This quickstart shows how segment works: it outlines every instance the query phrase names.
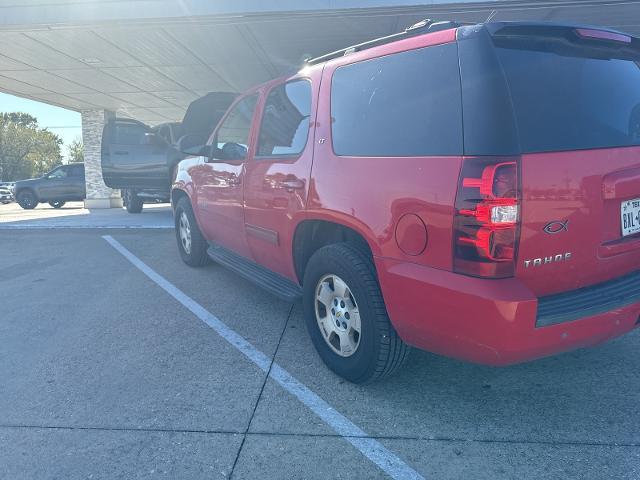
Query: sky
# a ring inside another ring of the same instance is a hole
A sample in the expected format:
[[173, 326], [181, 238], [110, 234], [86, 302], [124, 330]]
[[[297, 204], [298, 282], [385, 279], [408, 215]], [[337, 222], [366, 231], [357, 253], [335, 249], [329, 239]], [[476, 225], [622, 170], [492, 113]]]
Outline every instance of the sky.
[[0, 93], [0, 112], [23, 112], [28, 113], [37, 118], [40, 127], [47, 128], [61, 137], [64, 143], [62, 150], [62, 154], [66, 157], [67, 149], [67, 145], [77, 138], [82, 139], [81, 128], [81, 117], [80, 113], [43, 103], [14, 96], [8, 94]]

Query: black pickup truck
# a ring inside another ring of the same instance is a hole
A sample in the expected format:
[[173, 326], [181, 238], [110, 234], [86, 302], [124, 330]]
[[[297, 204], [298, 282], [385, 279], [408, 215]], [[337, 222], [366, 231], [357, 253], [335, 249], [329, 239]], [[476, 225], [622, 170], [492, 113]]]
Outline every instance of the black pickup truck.
[[121, 189], [124, 205], [129, 213], [140, 213], [145, 202], [169, 202], [171, 185], [173, 181], [177, 164], [185, 156], [181, 152], [191, 145], [200, 145], [205, 143], [212, 130], [224, 114], [237, 95], [229, 92], [212, 92], [196, 100], [190, 104], [181, 122], [165, 123], [152, 127], [133, 119], [117, 118], [107, 123], [103, 131], [101, 158], [102, 173], [106, 185], [112, 188]]

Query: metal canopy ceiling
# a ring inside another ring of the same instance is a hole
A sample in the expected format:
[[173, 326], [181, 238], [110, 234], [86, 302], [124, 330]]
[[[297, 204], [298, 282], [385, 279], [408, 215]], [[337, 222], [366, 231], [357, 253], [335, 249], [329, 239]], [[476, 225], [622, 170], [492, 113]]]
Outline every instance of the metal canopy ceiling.
[[[601, 25], [640, 35], [640, 2], [628, 1], [593, 2], [559, 1], [537, 2], [432, 2], [428, 5], [412, 6], [391, 0], [350, 2], [360, 5], [388, 5], [365, 8], [341, 8], [343, 1], [310, 1], [304, 8], [294, 9], [295, 2], [258, 2], [262, 11], [250, 10], [252, 1], [236, 2], [248, 12], [233, 12], [226, 1], [219, 4], [225, 7], [216, 13], [208, 10], [195, 0], [168, 3], [173, 7], [183, 5], [182, 10], [171, 15], [171, 8], [153, 13], [153, 9], [169, 5], [158, 0], [136, 0], [127, 2], [62, 0], [57, 6], [37, 7], [38, 0], [23, 1], [18, 5], [10, 0], [0, 1], [0, 91], [76, 110], [103, 108], [153, 124], [181, 119], [189, 102], [210, 91], [223, 90], [241, 91], [252, 85], [297, 70], [304, 55], [317, 55], [372, 38], [393, 33], [424, 18], [483, 21], [492, 13], [497, 20], [552, 20]], [[83, 22], [72, 21], [75, 8]], [[288, 11], [276, 11], [278, 3], [288, 7]], [[87, 4], [104, 7], [87, 10]], [[113, 12], [120, 7], [120, 20]]]

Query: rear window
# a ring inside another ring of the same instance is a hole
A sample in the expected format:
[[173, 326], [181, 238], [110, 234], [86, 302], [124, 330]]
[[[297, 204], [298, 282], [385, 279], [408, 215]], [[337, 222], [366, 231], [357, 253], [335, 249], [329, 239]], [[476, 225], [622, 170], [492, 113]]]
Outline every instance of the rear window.
[[496, 51], [505, 74], [514, 110], [521, 150], [526, 152], [554, 151], [640, 145], [640, 62], [618, 59], [590, 58], [586, 56], [568, 56], [546, 51], [528, 50], [500, 47]]
[[337, 155], [381, 157], [444, 155], [458, 155], [462, 153], [462, 122], [460, 81], [456, 44], [452, 43], [408, 51], [339, 67], [333, 74], [331, 91], [332, 138], [334, 151]]

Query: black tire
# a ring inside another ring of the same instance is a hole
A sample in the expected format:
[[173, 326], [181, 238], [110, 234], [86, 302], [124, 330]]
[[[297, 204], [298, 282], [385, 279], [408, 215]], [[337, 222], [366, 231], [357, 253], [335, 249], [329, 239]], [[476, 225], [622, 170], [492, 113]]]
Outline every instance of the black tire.
[[[320, 356], [327, 366], [337, 374], [351, 382], [360, 384], [376, 381], [393, 374], [406, 362], [410, 349], [400, 338], [390, 322], [379, 286], [375, 269], [369, 254], [356, 246], [346, 243], [327, 245], [319, 250], [310, 258], [305, 271], [303, 286], [303, 302], [305, 322], [313, 343]], [[347, 284], [355, 299], [360, 314], [361, 330], [358, 347], [351, 356], [345, 357], [339, 355], [330, 348], [320, 330], [316, 316], [316, 289], [319, 283], [327, 275], [336, 275]]]
[[143, 209], [144, 203], [143, 199], [138, 196], [135, 191], [130, 189], [126, 189], [123, 193], [123, 202], [126, 209], [128, 213], [137, 214], [141, 213]]
[[51, 206], [54, 208], [58, 209], [65, 205], [66, 202], [62, 201], [50, 201], [49, 204]]
[[28, 210], [33, 209], [37, 206], [38, 202], [37, 198], [34, 192], [30, 190], [26, 190], [19, 193], [17, 197], [17, 203], [24, 209]]
[[[192, 267], [202, 267], [210, 262], [207, 252], [208, 245], [197, 224], [190, 202], [188, 198], [181, 198], [177, 204], [174, 215], [175, 230], [178, 247], [182, 260], [188, 265]], [[183, 213], [186, 217], [190, 230], [190, 248], [188, 252], [181, 236], [181, 226], [180, 224]]]

